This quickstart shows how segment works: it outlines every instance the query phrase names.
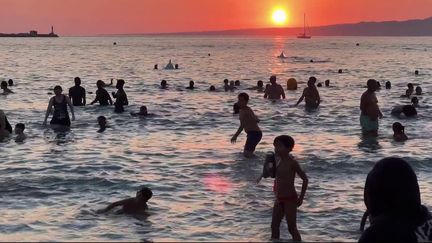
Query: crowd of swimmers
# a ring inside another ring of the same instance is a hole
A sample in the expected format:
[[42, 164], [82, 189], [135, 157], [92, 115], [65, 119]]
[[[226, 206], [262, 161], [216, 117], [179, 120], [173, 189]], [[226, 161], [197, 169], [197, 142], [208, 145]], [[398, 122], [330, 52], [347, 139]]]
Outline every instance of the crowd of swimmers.
[[[371, 225], [362, 235], [360, 242], [371, 242], [427, 239], [431, 240], [432, 233], [423, 226], [432, 226], [431, 216], [421, 204], [417, 179], [414, 172], [407, 162], [398, 158], [386, 158], [377, 163], [367, 177], [364, 192], [364, 201], [367, 209], [360, 224], [363, 231], [367, 217]], [[285, 216], [288, 226], [288, 230], [294, 241], [301, 241], [301, 236], [297, 228], [296, 220], [298, 207], [302, 205], [308, 186], [308, 177], [291, 153], [295, 145], [294, 137], [283, 135], [275, 138], [273, 143], [274, 151], [266, 156], [262, 173], [257, 182], [264, 178], [274, 178], [273, 190], [276, 197], [273, 208], [271, 227], [271, 239], [280, 239], [280, 224]], [[81, 85], [81, 78], [74, 78], [75, 85], [69, 89], [68, 96], [63, 94], [62, 86], [54, 86], [54, 96], [50, 98], [43, 124], [47, 124], [48, 117], [52, 114], [51, 124], [53, 128], [57, 126], [69, 127], [75, 119], [74, 107], [86, 106], [86, 91]], [[239, 115], [240, 125], [231, 139], [232, 144], [236, 142], [239, 135], [244, 131], [247, 137], [244, 147], [243, 153], [246, 158], [254, 157], [255, 150], [262, 138], [263, 134], [259, 125], [260, 121], [248, 104], [250, 99], [247, 93], [241, 92], [237, 97], [237, 101], [233, 106], [234, 113]], [[378, 136], [378, 120], [383, 117], [375, 93], [380, 87], [379, 82], [370, 78], [367, 82], [367, 89], [362, 95], [360, 101], [360, 123], [364, 135]], [[124, 87], [125, 83], [124, 79], [118, 79], [115, 87], [117, 91], [112, 93], [112, 99], [105, 87], [113, 85], [113, 79], [108, 85], [99, 79], [96, 83], [97, 89], [95, 98], [90, 104], [98, 103], [102, 106], [113, 105], [115, 113], [122, 113], [129, 103]], [[98, 212], [106, 212], [121, 205], [123, 213], [139, 213], [147, 210], [147, 201], [154, 195], [149, 188], [143, 187], [137, 193], [135, 197], [115, 202]], [[272, 100], [286, 99], [285, 90], [277, 81], [277, 77], [273, 75], [265, 88], [263, 80], [258, 81], [256, 86], [248, 89], [264, 93], [263, 97]], [[321, 100], [316, 84], [316, 77], [310, 77], [300, 97], [294, 106], [298, 105], [304, 100], [306, 109], [316, 109], [320, 106]], [[392, 114], [398, 115], [403, 112], [408, 118], [417, 114], [415, 107], [418, 107], [418, 97], [411, 97], [414, 93], [414, 88], [412, 84], [408, 84], [408, 89], [403, 96], [410, 98], [413, 104], [394, 108]], [[0, 138], [6, 137], [12, 133], [12, 128], [4, 112], [0, 109]], [[405, 133], [405, 128], [400, 122], [394, 122], [393, 127], [395, 141], [404, 141], [408, 139]], [[26, 138], [24, 124], [20, 123], [15, 126], [16, 142], [23, 142]], [[231, 81], [225, 79], [223, 85], [224, 92], [235, 91], [240, 85], [240, 81]], [[100, 127], [98, 132], [103, 132], [108, 128], [106, 116], [100, 116], [96, 119]], [[147, 110], [147, 106], [141, 106], [138, 113], [131, 112], [131, 116], [153, 116]], [[295, 189], [295, 178], [297, 174], [303, 181], [300, 196]], [[13, 93], [8, 87], [13, 86], [13, 81], [0, 83], [4, 93]], [[297, 80], [289, 79], [287, 83], [288, 90], [297, 90]], [[190, 81], [187, 90], [195, 90], [195, 81]], [[168, 89], [168, 83], [163, 79], [159, 88]], [[415, 95], [423, 95], [419, 85], [415, 90]], [[385, 88], [390, 89], [392, 84], [386, 81]], [[330, 87], [330, 80], [325, 80], [325, 86]], [[216, 91], [215, 86], [211, 86], [209, 91]], [[68, 108], [71, 114], [70, 118]]]

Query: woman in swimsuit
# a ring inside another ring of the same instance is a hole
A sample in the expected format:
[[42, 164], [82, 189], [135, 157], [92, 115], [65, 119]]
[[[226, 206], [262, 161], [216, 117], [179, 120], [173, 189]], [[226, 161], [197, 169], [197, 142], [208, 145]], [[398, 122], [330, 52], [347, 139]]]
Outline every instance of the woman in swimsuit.
[[54, 90], [55, 96], [50, 99], [47, 110], [44, 122], [42, 123], [45, 125], [47, 124], [47, 120], [50, 113], [51, 113], [52, 107], [54, 107], [54, 111], [52, 119], [50, 123], [52, 125], [56, 125], [70, 127], [71, 123], [67, 107], [69, 106], [70, 109], [72, 114], [72, 121], [76, 120], [75, 119], [74, 110], [70, 100], [67, 96], [62, 94], [62, 90], [61, 86], [55, 86]]

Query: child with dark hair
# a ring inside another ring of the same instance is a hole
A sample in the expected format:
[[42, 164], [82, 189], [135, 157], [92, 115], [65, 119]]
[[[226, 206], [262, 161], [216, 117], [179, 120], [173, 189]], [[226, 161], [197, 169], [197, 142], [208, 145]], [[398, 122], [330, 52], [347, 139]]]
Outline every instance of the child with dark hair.
[[[273, 145], [275, 149], [275, 154], [277, 159], [274, 184], [274, 188], [273, 188], [276, 198], [273, 209], [272, 221], [271, 225], [272, 233], [272, 239], [280, 239], [280, 225], [283, 218], [285, 215], [288, 226], [288, 231], [292, 236], [294, 241], [301, 241], [300, 233], [298, 232], [296, 219], [297, 215], [297, 208], [301, 206], [303, 202], [308, 185], [308, 179], [305, 173], [302, 169], [297, 161], [290, 154], [294, 148], [295, 142], [293, 138], [286, 135], [275, 137]], [[295, 188], [295, 178], [298, 174], [303, 181], [300, 197], [298, 195]]]
[[107, 207], [105, 209], [97, 211], [100, 213], [104, 213], [107, 212], [116, 207], [121, 206], [122, 206], [122, 213], [129, 214], [136, 214], [145, 212], [148, 208], [147, 204], [148, 200], [152, 197], [153, 193], [152, 192], [149, 188], [145, 187], [142, 188], [136, 193], [136, 197], [134, 197], [115, 202], [111, 204]]
[[28, 137], [24, 134], [25, 126], [23, 123], [18, 123], [17, 125], [16, 123], [15, 130], [15, 134], [18, 136], [15, 138], [15, 142], [22, 142]]
[[398, 122], [394, 122], [396, 123], [393, 123], [392, 127], [394, 134], [393, 136], [394, 140], [398, 142], [408, 140], [408, 138], [405, 133], [404, 130], [405, 127], [400, 123]]

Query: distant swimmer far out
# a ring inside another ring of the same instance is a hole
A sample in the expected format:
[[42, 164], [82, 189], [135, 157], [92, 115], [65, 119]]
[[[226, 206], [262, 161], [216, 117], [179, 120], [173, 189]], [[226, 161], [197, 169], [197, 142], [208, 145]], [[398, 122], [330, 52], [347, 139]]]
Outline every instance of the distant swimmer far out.
[[383, 116], [378, 105], [378, 100], [375, 93], [377, 89], [377, 82], [373, 79], [369, 79], [367, 82], [367, 90], [362, 94], [360, 104], [361, 115], [360, 116], [360, 122], [362, 129], [363, 135], [369, 135], [378, 136], [378, 131], [379, 125], [378, 118], [382, 118]]
[[99, 130], [96, 132], [101, 133], [102, 133], [106, 130], [107, 126], [107, 120], [105, 116], [99, 116], [97, 119], [99, 127]]
[[148, 188], [147, 187], [143, 187], [137, 192], [135, 197], [130, 198], [115, 202], [110, 204], [109, 206], [102, 210], [99, 210], [98, 213], [105, 213], [113, 209], [113, 208], [121, 206], [122, 207], [121, 212], [121, 213], [128, 214], [140, 214], [144, 213], [148, 210], [148, 206], [147, 203], [152, 197], [153, 196], [153, 192]]
[[14, 84], [13, 80], [11, 79], [8, 80], [8, 85], [11, 86], [15, 85]]
[[302, 95], [299, 99], [295, 106], [298, 106], [305, 98], [306, 108], [313, 109], [317, 109], [321, 102], [319, 93], [315, 85], [317, 79], [314, 77], [310, 77], [307, 84], [309, 86], [305, 88]]
[[211, 85], [209, 89], [210, 92], [212, 92], [216, 91], [216, 89], [214, 85]]
[[385, 86], [386, 89], [391, 89], [391, 82], [390, 81], [386, 81]]
[[50, 99], [43, 124], [45, 125], [47, 124], [47, 120], [51, 112], [52, 108], [54, 108], [54, 112], [50, 124], [56, 127], [60, 126], [65, 127], [70, 127], [71, 121], [69, 117], [68, 105], [72, 115], [72, 121], [76, 120], [75, 119], [74, 110], [71, 101], [67, 96], [62, 94], [62, 86], [55, 86], [54, 89], [55, 96]]
[[2, 81], [1, 84], [1, 86], [0, 86], [3, 91], [3, 93], [1, 94], [6, 95], [14, 93], [13, 91], [8, 88], [8, 83], [6, 81]]
[[195, 84], [193, 80], [192, 79], [189, 83], [189, 86], [185, 88], [189, 90], [194, 90], [195, 89], [194, 84]]
[[247, 135], [247, 139], [245, 144], [243, 153], [246, 158], [250, 158], [254, 156], [254, 152], [256, 147], [262, 138], [262, 134], [261, 130], [258, 125], [259, 120], [254, 113], [251, 108], [247, 105], [249, 101], [249, 95], [245, 93], [240, 93], [238, 96], [238, 101], [237, 103], [240, 108], [239, 118], [240, 122], [240, 125], [237, 131], [231, 139], [231, 143], [236, 143], [237, 138], [244, 129]]
[[146, 106], [141, 106], [140, 109], [140, 111], [136, 113], [137, 112], [132, 112], [130, 113], [132, 116], [145, 117], [152, 116], [155, 114], [148, 113], [148, 111]]
[[69, 91], [69, 97], [71, 100], [73, 105], [76, 106], [85, 106], [86, 104], [86, 92], [84, 88], [82, 87], [81, 86], [81, 80], [79, 77], [75, 77], [74, 81], [75, 85], [75, 86], [70, 88]]
[[128, 101], [128, 100], [125, 90], [124, 92], [124, 87], [125, 81], [122, 79], [118, 79], [116, 84], [117, 92], [113, 92], [113, 98], [117, 99], [116, 100], [114, 103], [115, 107], [115, 113], [120, 113], [124, 112], [124, 106], [129, 104]]
[[277, 100], [284, 99], [286, 98], [284, 90], [282, 86], [276, 83], [276, 76], [274, 75], [270, 77], [270, 81], [271, 85], [267, 86], [265, 91], [264, 98], [272, 100]]
[[295, 78], [291, 78], [287, 80], [287, 90], [297, 90], [298, 86], [297, 81]]
[[104, 83], [102, 80], [98, 80], [96, 84], [97, 88], [95, 100], [91, 102], [91, 106], [92, 105], [97, 102], [102, 106], [112, 105], [113, 103], [113, 102], [107, 90], [105, 89], [104, 88]]
[[163, 89], [167, 89], [168, 87], [167, 81], [166, 80], [162, 80], [160, 84], [160, 88]]

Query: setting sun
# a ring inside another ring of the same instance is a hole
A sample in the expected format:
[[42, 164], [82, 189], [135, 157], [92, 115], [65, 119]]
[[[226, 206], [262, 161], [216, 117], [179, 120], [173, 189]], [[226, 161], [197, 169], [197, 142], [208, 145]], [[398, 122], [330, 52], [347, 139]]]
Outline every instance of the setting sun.
[[274, 11], [272, 17], [274, 23], [280, 25], [282, 25], [286, 23], [287, 21], [287, 14], [285, 10], [281, 9], [278, 9]]

